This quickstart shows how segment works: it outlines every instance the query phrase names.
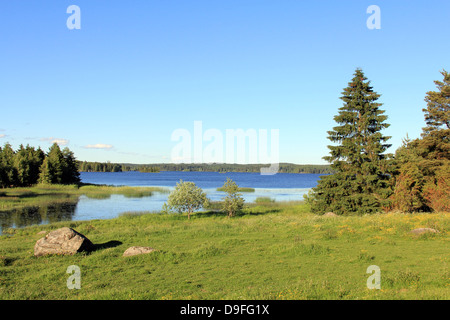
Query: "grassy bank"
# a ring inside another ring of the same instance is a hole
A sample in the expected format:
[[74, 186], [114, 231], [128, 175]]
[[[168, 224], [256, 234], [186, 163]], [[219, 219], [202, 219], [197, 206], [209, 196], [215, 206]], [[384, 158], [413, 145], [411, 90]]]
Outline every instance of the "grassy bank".
[[14, 188], [0, 189], [0, 211], [5, 211], [24, 208], [24, 207], [45, 206], [45, 205], [72, 202], [76, 202], [79, 196], [84, 195], [91, 198], [102, 199], [108, 198], [113, 194], [121, 194], [128, 197], [139, 197], [150, 196], [155, 192], [168, 192], [168, 189], [156, 187], [137, 187], [123, 186], [123, 187], [83, 184], [81, 185], [37, 185], [32, 187], [22, 188]]
[[[0, 236], [0, 299], [398, 299], [450, 299], [449, 239], [450, 219], [449, 214], [388, 214], [357, 217], [323, 217], [310, 214], [307, 206], [301, 203], [271, 203], [270, 206], [254, 205], [245, 209], [244, 214], [228, 219], [224, 214], [203, 212], [195, 214], [188, 222], [186, 216], [129, 213], [115, 219], [78, 222], [60, 222], [55, 224], [18, 229], [11, 235]], [[32, 253], [35, 242], [40, 238], [39, 231], [48, 231], [65, 226], [71, 227], [85, 235], [97, 245], [97, 250], [89, 254], [78, 254], [74, 256], [54, 256], [35, 258]], [[65, 286], [69, 275], [66, 271], [71, 264], [81, 268], [81, 290], [70, 290]], [[369, 275], [365, 272], [371, 264], [381, 268], [381, 290], [369, 290], [366, 285]], [[159, 250], [149, 254], [126, 258], [121, 256], [128, 247], [137, 245], [149, 246]], [[409, 231], [420, 227], [430, 227], [440, 230], [439, 234], [412, 235]]]

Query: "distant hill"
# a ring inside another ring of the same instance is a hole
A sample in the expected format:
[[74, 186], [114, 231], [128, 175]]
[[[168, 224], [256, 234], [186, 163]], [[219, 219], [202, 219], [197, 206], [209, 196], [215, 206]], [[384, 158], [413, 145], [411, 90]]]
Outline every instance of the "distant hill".
[[[171, 171], [183, 171], [206, 172], [260, 172], [261, 167], [268, 167], [270, 164], [226, 164], [222, 163], [202, 164], [175, 164], [171, 163], [149, 164], [112, 163], [108, 162], [104, 163], [94, 162], [78, 161], [79, 165], [79, 171], [84, 172], [118, 172], [133, 171], [148, 172]], [[278, 173], [302, 173], [325, 174], [333, 173], [333, 171], [329, 165], [303, 165], [288, 163], [280, 163]]]

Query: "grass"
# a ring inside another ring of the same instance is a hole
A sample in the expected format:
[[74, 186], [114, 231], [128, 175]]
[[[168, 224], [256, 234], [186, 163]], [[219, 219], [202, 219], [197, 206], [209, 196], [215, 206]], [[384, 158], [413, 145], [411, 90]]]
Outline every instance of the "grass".
[[[300, 202], [280, 203], [247, 206], [240, 215], [229, 219], [222, 212], [200, 212], [193, 215], [189, 221], [185, 215], [129, 213], [114, 219], [55, 223], [14, 230], [12, 234], [0, 236], [0, 299], [235, 299], [289, 299], [450, 299], [449, 240], [450, 218], [448, 213], [418, 214], [380, 214], [357, 217], [324, 217], [311, 214], [307, 205]], [[85, 235], [97, 245], [97, 250], [89, 254], [81, 253], [71, 256], [51, 256], [37, 258], [33, 256], [34, 243], [40, 238], [39, 231], [49, 231], [64, 226], [71, 227]], [[366, 285], [369, 275], [365, 272], [370, 265], [378, 265], [381, 271], [381, 290], [369, 290]], [[81, 290], [69, 290], [66, 285], [69, 275], [66, 271], [71, 264], [81, 268]], [[149, 254], [126, 258], [121, 256], [128, 247], [137, 245], [149, 246], [158, 250]], [[439, 234], [411, 235], [410, 230], [420, 227], [431, 227], [440, 230]]]
[[275, 200], [269, 197], [258, 197], [255, 199], [255, 203], [260, 204], [268, 203], [272, 203], [276, 201]]
[[[255, 189], [254, 188], [244, 187], [239, 187], [238, 190], [238, 192], [249, 192], [247, 193], [255, 192]], [[219, 188], [217, 188], [216, 191], [220, 191], [225, 192], [225, 188], [221, 187]]]
[[114, 186], [82, 184], [83, 185], [37, 185], [32, 187], [22, 188], [14, 188], [0, 189], [0, 212], [21, 209], [27, 207], [37, 207], [65, 203], [75, 203], [80, 195], [84, 195], [90, 198], [101, 199], [109, 198], [113, 194], [121, 194], [127, 197], [145, 197], [150, 196], [155, 192], [169, 192], [167, 188], [153, 187], [144, 187]]

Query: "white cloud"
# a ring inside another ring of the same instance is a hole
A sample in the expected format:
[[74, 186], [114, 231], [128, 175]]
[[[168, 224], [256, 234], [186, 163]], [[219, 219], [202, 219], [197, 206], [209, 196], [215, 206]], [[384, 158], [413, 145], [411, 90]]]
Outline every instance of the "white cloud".
[[0, 138], [4, 138], [6, 135], [7, 134], [0, 134]]
[[48, 141], [52, 143], [57, 143], [59, 145], [67, 145], [69, 142], [69, 140], [65, 139], [50, 137], [48, 138], [41, 138], [40, 141]]
[[82, 148], [93, 149], [112, 149], [113, 147], [112, 145], [106, 144], [96, 144], [92, 145], [87, 145]]

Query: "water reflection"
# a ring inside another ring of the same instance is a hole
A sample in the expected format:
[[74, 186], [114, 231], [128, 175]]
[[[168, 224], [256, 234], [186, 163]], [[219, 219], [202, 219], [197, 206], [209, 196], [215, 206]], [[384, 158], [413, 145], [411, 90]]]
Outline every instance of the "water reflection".
[[[54, 203], [47, 205], [28, 207], [4, 212], [0, 212], [0, 235], [5, 229], [12, 228], [19, 228], [27, 226], [51, 223], [62, 221], [73, 221], [99, 219], [109, 219], [114, 218], [126, 212], [159, 212], [166, 201], [168, 197], [168, 193], [155, 192], [150, 196], [134, 197], [118, 194], [107, 195], [109, 196], [90, 196], [82, 195], [77, 199]], [[309, 188], [287, 189], [275, 189], [255, 188], [254, 192], [246, 193], [241, 193], [246, 203], [254, 202], [259, 198], [269, 198], [275, 201], [293, 201], [302, 200], [302, 195], [308, 192]], [[211, 201], [220, 201], [226, 193], [217, 191], [216, 189], [211, 188], [204, 190]]]
[[0, 235], [5, 229], [12, 228], [19, 228], [39, 224], [44, 224], [62, 221], [71, 221], [75, 214], [78, 201], [70, 201], [72, 202], [55, 203], [47, 205], [28, 207], [8, 211], [0, 212]]

